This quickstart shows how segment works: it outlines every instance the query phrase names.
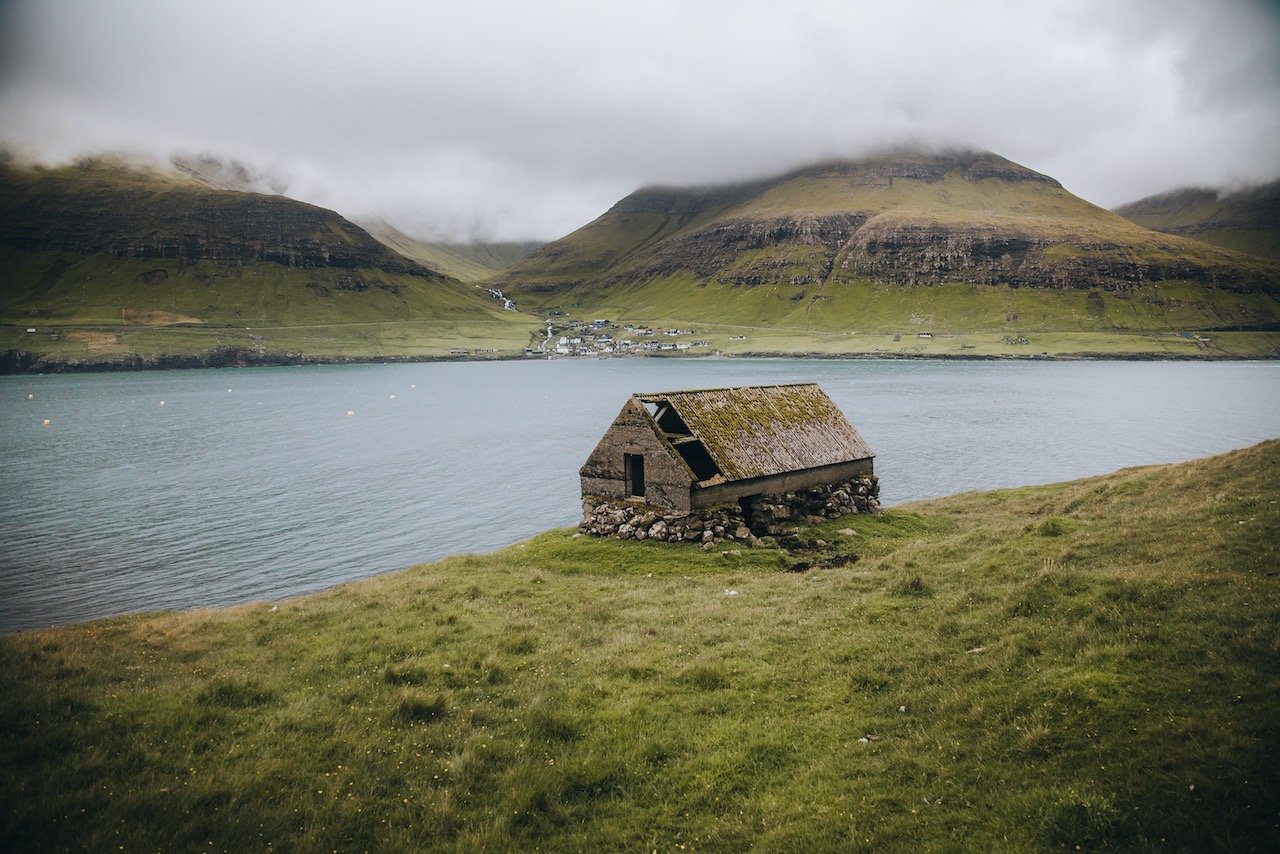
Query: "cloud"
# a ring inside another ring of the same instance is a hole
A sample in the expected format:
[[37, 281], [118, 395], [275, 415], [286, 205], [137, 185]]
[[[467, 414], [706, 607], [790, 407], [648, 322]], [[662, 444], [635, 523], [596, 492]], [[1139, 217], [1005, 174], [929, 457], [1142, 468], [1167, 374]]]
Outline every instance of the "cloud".
[[774, 173], [819, 157], [846, 155], [905, 139], [977, 145], [1047, 173], [1093, 202], [1110, 206], [1180, 185], [1270, 179], [1280, 168], [1280, 13], [1274, 3], [1233, 0], [1083, 0], [1029, 4], [1012, 0], [943, 4], [920, 0], [775, 2], [393, 2], [335, 3], [154, 0], [12, 1], [0, 6], [0, 140], [56, 159], [102, 150], [211, 152], [243, 161], [288, 181], [290, 194], [357, 216], [383, 216], [419, 234], [456, 237], [554, 238], [589, 220], [642, 184], [727, 181]]

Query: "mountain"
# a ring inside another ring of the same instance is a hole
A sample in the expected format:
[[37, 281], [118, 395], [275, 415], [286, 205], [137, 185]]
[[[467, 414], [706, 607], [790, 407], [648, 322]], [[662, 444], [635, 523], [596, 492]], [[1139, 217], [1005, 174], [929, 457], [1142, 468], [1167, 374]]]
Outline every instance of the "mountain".
[[1206, 188], [1184, 188], [1145, 198], [1118, 208], [1116, 212], [1134, 222], [1156, 231], [1190, 237], [1219, 246], [1273, 259], [1280, 259], [1280, 179], [1267, 184], [1236, 191]]
[[1180, 237], [1155, 233], [1072, 195], [1054, 179], [990, 153], [898, 151], [866, 159], [815, 164], [774, 178], [728, 186], [642, 189], [625, 198], [593, 222], [541, 249], [494, 280], [524, 305], [579, 306], [586, 312], [661, 321], [715, 323], [853, 333], [929, 330], [950, 332], [1099, 331], [1270, 326], [1280, 319], [1280, 265]]
[[169, 161], [174, 171], [212, 189], [231, 190], [287, 196], [288, 182], [285, 178], [256, 166], [231, 158], [220, 157], [210, 154], [174, 154]]
[[[468, 283], [475, 283], [489, 279], [528, 256], [540, 246], [541, 242], [482, 242], [452, 243], [421, 240], [408, 235], [379, 217], [356, 221], [358, 225], [381, 243], [400, 255], [407, 257], [432, 270]], [[249, 163], [208, 153], [202, 154], [176, 154], [169, 159], [173, 170], [212, 189], [231, 190], [287, 196], [289, 182], [285, 177]]]
[[407, 235], [382, 219], [360, 222], [370, 235], [394, 251], [427, 267], [464, 282], [473, 283], [489, 280], [526, 258], [543, 244], [539, 242], [487, 242], [451, 243], [420, 240]]
[[0, 261], [6, 274], [0, 297], [0, 322], [7, 325], [0, 347], [34, 349], [57, 358], [92, 360], [145, 353], [198, 353], [211, 348], [246, 348], [259, 355], [284, 352], [309, 355], [444, 354], [468, 337], [515, 350], [527, 341], [527, 318], [519, 322], [485, 293], [394, 252], [337, 213], [277, 195], [215, 189], [191, 174], [93, 157], [61, 168], [23, 167], [11, 161], [0, 163]]

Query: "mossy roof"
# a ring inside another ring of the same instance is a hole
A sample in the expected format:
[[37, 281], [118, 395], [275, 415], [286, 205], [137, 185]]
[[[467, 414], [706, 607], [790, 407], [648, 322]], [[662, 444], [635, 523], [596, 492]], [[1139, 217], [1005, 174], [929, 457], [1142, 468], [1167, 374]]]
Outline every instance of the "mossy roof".
[[737, 480], [766, 476], [875, 457], [874, 452], [819, 385], [811, 383], [679, 391], [634, 395], [642, 403], [669, 404], [703, 445], [726, 479]]

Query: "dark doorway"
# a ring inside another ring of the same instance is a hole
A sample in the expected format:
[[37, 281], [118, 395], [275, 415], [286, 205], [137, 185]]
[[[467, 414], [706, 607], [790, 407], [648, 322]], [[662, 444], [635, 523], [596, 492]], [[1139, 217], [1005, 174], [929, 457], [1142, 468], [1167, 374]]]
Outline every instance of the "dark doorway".
[[625, 488], [627, 497], [644, 497], [645, 491], [644, 456], [638, 454], [624, 454]]

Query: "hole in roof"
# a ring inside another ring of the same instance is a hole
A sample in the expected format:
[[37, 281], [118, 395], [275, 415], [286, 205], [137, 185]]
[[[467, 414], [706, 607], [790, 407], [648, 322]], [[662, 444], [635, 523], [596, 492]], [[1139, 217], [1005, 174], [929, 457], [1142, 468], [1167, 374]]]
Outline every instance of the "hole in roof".
[[691, 430], [671, 405], [664, 405], [659, 411], [655, 418], [660, 428], [669, 435], [676, 435], [687, 436], [692, 434]]
[[680, 444], [676, 446], [677, 450], [681, 455], [699, 481], [707, 480], [721, 473], [702, 442], [694, 441]]

